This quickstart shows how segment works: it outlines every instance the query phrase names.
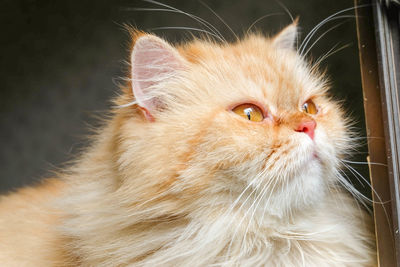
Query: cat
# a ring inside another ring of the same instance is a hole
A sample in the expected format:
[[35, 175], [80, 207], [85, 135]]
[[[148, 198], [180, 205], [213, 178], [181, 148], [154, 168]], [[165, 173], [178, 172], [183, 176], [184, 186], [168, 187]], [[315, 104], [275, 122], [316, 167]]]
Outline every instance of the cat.
[[296, 52], [297, 21], [272, 37], [252, 33], [233, 43], [218, 43], [204, 37], [175, 46], [154, 35], [132, 29], [131, 78], [116, 100], [112, 115], [93, 138], [92, 143], [69, 169], [35, 187], [24, 188], [0, 198], [0, 261], [2, 266], [376, 266], [375, 243], [371, 218], [340, 185], [340, 162], [352, 144], [349, 122], [339, 104], [329, 98], [327, 78]]

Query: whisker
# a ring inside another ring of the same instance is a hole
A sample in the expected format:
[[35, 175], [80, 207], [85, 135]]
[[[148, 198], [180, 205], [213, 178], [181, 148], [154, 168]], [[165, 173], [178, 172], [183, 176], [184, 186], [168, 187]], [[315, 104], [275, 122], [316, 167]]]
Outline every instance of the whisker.
[[[258, 176], [250, 182], [242, 192], [236, 199], [227, 211], [226, 217], [227, 216], [233, 211], [233, 210], [237, 204], [240, 200], [241, 198], [247, 190], [249, 188], [253, 185], [253, 183], [257, 181], [257, 179], [256, 179]], [[242, 207], [247, 201], [251, 196], [253, 194], [254, 190], [253, 190], [249, 196], [244, 200], [242, 204], [239, 208], [238, 211], [240, 211]], [[259, 184], [255, 186], [257, 187], [256, 188], [260, 185]]]
[[[216, 31], [211, 26], [207, 25], [208, 22], [204, 20], [199, 17], [190, 14], [177, 9], [178, 10], [172, 9], [153, 8], [133, 8], [128, 10], [141, 11], [151, 11], [158, 12], [156, 11], [167, 12], [176, 13], [185, 15], [193, 19], [199, 23], [203, 26], [204, 26], [215, 34], [219, 36], [222, 40], [224, 38]], [[142, 0], [144, 1], [146, 0]]]
[[340, 47], [336, 49], [335, 48], [340, 44], [338, 43], [337, 43], [323, 56], [318, 59], [314, 64], [313, 68], [315, 68], [319, 65], [320, 65], [322, 61], [323, 61], [334, 54], [350, 46], [350, 44], [347, 44]]
[[288, 15], [290, 18], [292, 22], [294, 22], [294, 18], [290, 11], [289, 10], [282, 2], [278, 0], [274, 0], [283, 10], [284, 8], [284, 10]]
[[[230, 255], [230, 251], [234, 240], [235, 239], [241, 225], [246, 217], [246, 216], [248, 213], [248, 212], [254, 204], [254, 201], [253, 203], [248, 210], [241, 218], [241, 219], [236, 227], [235, 231], [233, 235], [229, 244], [228, 249], [226, 256], [228, 257]], [[263, 183], [260, 182], [253, 190], [251, 193], [252, 194], [257, 191], [258, 187]], [[264, 189], [266, 185], [264, 185], [263, 189]], [[242, 205], [241, 208], [243, 205], [242, 203]], [[241, 207], [239, 210], [240, 211]]]
[[374, 190], [371, 185], [369, 181], [365, 178], [355, 169], [351, 166], [342, 162], [345, 167], [354, 174], [354, 173], [359, 177], [366, 183], [369, 185], [372, 190]]
[[210, 7], [201, 0], [198, 0], [201, 4], [214, 14], [229, 30], [235, 37], [238, 41], [239, 39], [239, 37], [237, 35], [229, 25]]
[[371, 203], [373, 203], [373, 201], [359, 192], [359, 191], [355, 189], [353, 185], [349, 182], [348, 178], [346, 179], [347, 176], [343, 173], [344, 177], [342, 175], [338, 174], [338, 180], [341, 185], [355, 198], [355, 201], [357, 201], [361, 203], [366, 209], [369, 209], [369, 207], [366, 203], [366, 202]]
[[380, 137], [368, 136], [360, 136], [357, 138], [361, 138], [374, 139], [382, 139], [383, 141], [384, 137]]
[[[361, 186], [365, 188], [365, 186], [363, 182], [359, 179], [356, 173], [354, 173], [354, 169], [350, 169], [349, 167], [345, 165], [345, 167], [349, 170], [352, 175], [353, 173], [353, 175], [357, 180]], [[352, 185], [354, 186], [353, 183]]]
[[[307, 41], [303, 40], [303, 41], [299, 48], [300, 50], [300, 55], [303, 55], [303, 53], [308, 44], [311, 40], [314, 35], [316, 34], [319, 29], [327, 23], [338, 19], [349, 18], [353, 18], [356, 16], [350, 15], [342, 15], [344, 16], [339, 16], [331, 18], [325, 21], [324, 22], [324, 23], [320, 25], [318, 24], [306, 37], [306, 39], [308, 35], [308, 37]], [[310, 34], [311, 32], [311, 36]]]
[[195, 28], [189, 27], [170, 26], [164, 26], [166, 27], [157, 27], [149, 29], [151, 30], [181, 30], [196, 31], [200, 32], [205, 33], [212, 36], [216, 38], [222, 42], [224, 42], [224, 40], [219, 36], [206, 30], [202, 29]]
[[[227, 258], [230, 254], [231, 247], [238, 231], [243, 221], [251, 208], [254, 204], [254, 201], [253, 203], [248, 210], [242, 217], [239, 223], [236, 227], [236, 229], [231, 239], [230, 243], [228, 247], [228, 250], [226, 254], [226, 256]], [[252, 194], [256, 192], [261, 185], [262, 183], [262, 179], [260, 182], [259, 178], [266, 173], [266, 169], [265, 169], [257, 175], [255, 179], [252, 180], [258, 180], [258, 183], [251, 193], [242, 204], [238, 210], [237, 212], [239, 212], [248, 200]], [[265, 187], [269, 187], [268, 186], [271, 182], [271, 180], [269, 180], [264, 186], [262, 190], [260, 191], [263, 191]], [[256, 197], [257, 198], [259, 195]]]
[[250, 34], [249, 33], [252, 27], [256, 26], [254, 25], [256, 24], [260, 21], [268, 17], [274, 16], [277, 15], [281, 15], [284, 13], [273, 13], [271, 14], [267, 14], [260, 17], [253, 22], [248, 28], [246, 32], [246, 34]]
[[355, 164], [366, 165], [370, 165], [368, 164], [374, 165], [383, 166], [387, 167], [388, 166], [387, 164], [372, 162], [361, 162], [353, 161], [342, 159], [343, 162]]
[[[379, 200], [379, 202], [371, 200], [359, 192], [354, 188], [353, 187], [354, 192], [355, 190], [359, 196], [363, 196], [361, 197], [369, 202], [382, 205], [387, 203], [391, 201], [389, 201], [383, 202], [377, 191], [373, 188], [369, 181], [365, 178], [356, 170], [354, 168], [343, 162], [341, 163], [350, 171], [351, 168], [353, 175], [356, 175], [364, 181], [371, 189], [377, 197]], [[357, 178], [356, 176], [357, 180], [361, 181]]]
[[339, 27], [345, 23], [346, 22], [341, 22], [343, 23], [340, 23], [331, 27], [319, 36], [311, 45], [305, 52], [303, 56], [305, 57], [315, 45], [318, 41], [328, 33], [333, 30]]
[[119, 105], [115, 105], [111, 107], [113, 108], [118, 109], [129, 107], [135, 105], [136, 105], [139, 103], [135, 100], [128, 103]]
[[[247, 190], [249, 188], [256, 182], [258, 182], [256, 186], [254, 187], [252, 191], [242, 203], [237, 211], [238, 213], [250, 198], [257, 190], [261, 184], [262, 183], [259, 179], [264, 173], [266, 171], [262, 171], [255, 177], [252, 180], [246, 187], [239, 196], [230, 207], [225, 214], [225, 217], [227, 217], [232, 213], [234, 208], [244, 194]], [[238, 227], [237, 227], [235, 231], [234, 235], [232, 238], [226, 254], [226, 257], [228, 257], [230, 253], [231, 246], [234, 238], [235, 238]], [[232, 224], [234, 220], [231, 220], [227, 227], [228, 227]], [[240, 223], [243, 221], [244, 217], [242, 217], [242, 219]], [[235, 216], [237, 215], [236, 213]]]
[[154, 0], [142, 0], [142, 1], [161, 6], [168, 8], [164, 11], [179, 13], [189, 17], [193, 19], [210, 30], [212, 32], [218, 35], [226, 42], [225, 38], [223, 36], [218, 30], [217, 28], [207, 21], [197, 16], [181, 10], [173, 7], [166, 4], [164, 4]]
[[[341, 176], [339, 176], [339, 181], [344, 187], [346, 189], [354, 196], [357, 195], [357, 199], [361, 200], [358, 197], [364, 198], [363, 199], [374, 204], [377, 204], [382, 205], [383, 210], [385, 214], [386, 221], [390, 226], [390, 222], [388, 214], [386, 209], [385, 204], [390, 203], [390, 200], [384, 202], [377, 192], [365, 178], [360, 174], [356, 171], [360, 176], [363, 180], [365, 180], [372, 190], [375, 196], [377, 197], [379, 201], [370, 200], [370, 199], [366, 197], [348, 184], [347, 180], [345, 179]], [[359, 201], [365, 206], [366, 206], [363, 201]], [[390, 231], [392, 232], [392, 230], [390, 227]], [[346, 166], [345, 162], [343, 164]], [[350, 167], [351, 169], [351, 166], [347, 166]], [[369, 210], [368, 206], [367, 209]]]
[[[269, 190], [269, 186], [271, 183], [267, 183], [268, 185], [262, 190], [254, 201], [253, 204], [254, 206], [254, 203], [257, 203], [254, 207], [248, 223], [246, 228], [242, 243], [243, 244], [247, 235], [250, 225], [253, 219], [259, 205], [267, 192], [269, 191], [269, 196], [265, 204], [267, 207], [267, 205], [274, 190], [274, 189], [278, 182], [277, 179], [274, 179], [274, 184], [271, 189], [272, 190]], [[249, 212], [251, 208], [250, 206], [249, 210]], [[243, 216], [245, 217], [247, 213]]]
[[363, 4], [365, 5], [361, 5], [354, 7], [347, 8], [337, 12], [329, 16], [316, 25], [306, 36], [300, 46], [299, 48], [300, 50], [303, 46], [306, 41], [308, 42], [308, 39], [310, 39], [316, 30], [326, 23], [332, 18], [333, 18], [338, 15], [354, 9], [366, 7], [371, 5], [369, 4]]
[[[261, 223], [264, 219], [265, 215], [267, 212], [267, 208], [268, 204], [267, 206], [268, 203], [267, 202], [270, 200], [266, 201], [266, 204], [264, 207], [263, 212], [263, 214], [260, 221]], [[288, 185], [288, 179], [283, 179], [287, 181], [286, 182], [285, 184], [287, 189]], [[284, 188], [282, 185], [282, 190], [283, 192]], [[273, 190], [272, 188], [271, 193]]]

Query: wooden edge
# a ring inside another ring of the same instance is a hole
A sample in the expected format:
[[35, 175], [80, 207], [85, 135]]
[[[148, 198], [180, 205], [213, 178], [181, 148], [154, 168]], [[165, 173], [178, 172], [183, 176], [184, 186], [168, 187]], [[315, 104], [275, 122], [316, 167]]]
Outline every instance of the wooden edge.
[[355, 6], [363, 6], [355, 9], [356, 15], [358, 43], [364, 102], [365, 117], [368, 143], [369, 157], [368, 159], [370, 163], [381, 163], [379, 164], [369, 164], [372, 193], [378, 261], [378, 266], [386, 267], [392, 267], [396, 266], [395, 248], [392, 216], [391, 197], [388, 168], [384, 127], [386, 127], [385, 123], [382, 118], [384, 118], [383, 112], [379, 74], [377, 53], [374, 32], [373, 14], [371, 1], [365, 0], [355, 0]]

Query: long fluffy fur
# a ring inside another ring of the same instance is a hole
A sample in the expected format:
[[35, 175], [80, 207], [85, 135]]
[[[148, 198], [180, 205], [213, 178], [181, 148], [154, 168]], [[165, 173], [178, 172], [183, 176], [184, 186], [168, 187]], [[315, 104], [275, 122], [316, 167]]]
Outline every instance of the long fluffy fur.
[[[233, 44], [221, 44], [198, 40], [175, 48], [184, 61], [185, 68], [164, 77], [162, 81], [157, 80], [146, 94], [147, 99], [155, 99], [162, 102], [162, 108], [152, 110], [153, 122], [149, 122], [137, 104], [130, 105], [134, 99], [130, 86], [123, 89], [123, 93], [114, 103], [124, 108], [114, 109], [112, 117], [95, 137], [92, 145], [59, 180], [51, 180], [41, 187], [31, 188], [3, 197], [0, 203], [0, 262], [9, 266], [179, 266], [372, 266], [376, 264], [371, 219], [338, 184], [338, 172], [340, 161], [351, 145], [343, 112], [339, 106], [328, 97], [325, 78], [319, 74], [290, 49], [276, 47], [276, 40], [257, 35], [251, 35]], [[228, 111], [231, 104], [253, 101], [265, 105], [276, 119], [272, 124], [254, 124]], [[314, 118], [317, 122], [314, 144], [308, 136], [293, 131], [293, 124], [305, 116], [297, 107], [311, 97], [320, 107], [320, 113]], [[33, 225], [40, 225], [40, 231], [25, 232]], [[319, 160], [310, 159], [315, 151]]]

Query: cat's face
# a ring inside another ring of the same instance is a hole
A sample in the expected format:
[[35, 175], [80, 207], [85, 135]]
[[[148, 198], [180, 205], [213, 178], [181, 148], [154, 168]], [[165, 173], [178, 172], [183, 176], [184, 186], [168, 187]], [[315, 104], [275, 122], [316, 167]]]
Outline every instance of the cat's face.
[[[134, 122], [124, 129], [127, 140], [140, 139], [148, 144], [147, 151], [143, 151], [143, 158], [148, 152], [154, 161], [154, 179], [166, 179], [163, 189], [203, 195], [227, 195], [227, 203], [252, 198], [268, 208], [269, 213], [281, 216], [298, 208], [303, 208], [320, 200], [334, 179], [338, 161], [346, 145], [347, 139], [345, 121], [339, 107], [326, 96], [326, 86], [322, 76], [311, 70], [292, 48], [295, 29], [293, 24], [275, 37], [270, 39], [253, 35], [235, 44], [216, 45], [212, 43], [197, 41], [175, 49], [152, 36], [139, 37], [143, 42], [134, 47], [132, 59], [133, 90], [137, 102], [143, 111], [135, 127], [143, 127], [146, 134], [132, 134]], [[124, 159], [136, 151], [127, 149], [123, 154]], [[131, 171], [141, 165], [139, 158], [135, 164], [130, 164]], [[144, 167], [152, 164], [147, 161]]]

